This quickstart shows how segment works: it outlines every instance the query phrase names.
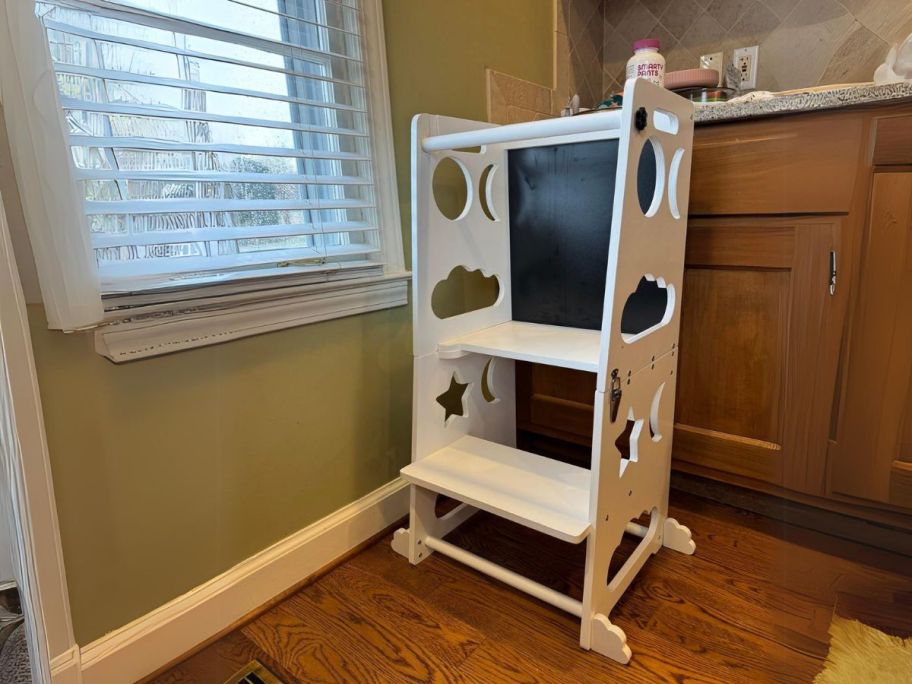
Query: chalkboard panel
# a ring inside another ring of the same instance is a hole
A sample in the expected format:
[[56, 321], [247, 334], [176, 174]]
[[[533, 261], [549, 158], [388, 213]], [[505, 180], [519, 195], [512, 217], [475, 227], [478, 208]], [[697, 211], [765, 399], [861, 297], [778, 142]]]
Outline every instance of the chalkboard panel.
[[[601, 329], [617, 163], [618, 139], [514, 149], [508, 152], [508, 177], [513, 320], [591, 329]], [[637, 183], [639, 193], [650, 200], [655, 183], [654, 153], [650, 145], [645, 145], [644, 153], [654, 158], [639, 165]], [[639, 318], [632, 309], [623, 316], [631, 325]]]
[[601, 329], [618, 148], [618, 141], [614, 139], [552, 146], [534, 147], [509, 150], [508, 158], [512, 304], [513, 320], [591, 329]]

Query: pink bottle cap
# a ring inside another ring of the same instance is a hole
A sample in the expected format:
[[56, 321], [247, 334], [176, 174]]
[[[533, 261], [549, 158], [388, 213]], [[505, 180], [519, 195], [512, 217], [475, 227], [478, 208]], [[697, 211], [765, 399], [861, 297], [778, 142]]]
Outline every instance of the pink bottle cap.
[[638, 40], [633, 43], [633, 48], [635, 51], [639, 49], [650, 48], [660, 49], [660, 40], [653, 38], [648, 38], [644, 39]]

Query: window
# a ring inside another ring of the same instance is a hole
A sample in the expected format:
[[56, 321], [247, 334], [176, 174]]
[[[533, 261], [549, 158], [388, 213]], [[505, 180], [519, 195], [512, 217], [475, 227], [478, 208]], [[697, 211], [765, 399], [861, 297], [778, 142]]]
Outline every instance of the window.
[[34, 9], [47, 38], [72, 175], [85, 219], [68, 227], [87, 232], [90, 252], [108, 319], [155, 310], [207, 305], [210, 298], [241, 291], [248, 293], [320, 283], [375, 280], [404, 275], [391, 155], [382, 47], [365, 44], [365, 5], [379, 22], [378, 0], [38, 0]]

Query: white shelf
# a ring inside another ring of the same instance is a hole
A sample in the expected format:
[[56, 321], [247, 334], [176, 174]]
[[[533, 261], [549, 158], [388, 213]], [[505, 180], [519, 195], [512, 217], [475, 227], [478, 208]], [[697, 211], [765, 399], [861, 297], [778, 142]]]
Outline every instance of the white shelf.
[[549, 365], [592, 372], [598, 372], [600, 341], [600, 331], [514, 321], [510, 321], [438, 344], [438, 354], [443, 358], [456, 358], [468, 352], [484, 354]]
[[464, 436], [448, 446], [403, 468], [401, 474], [410, 483], [441, 493], [568, 542], [580, 543], [589, 533], [590, 471], [585, 469], [470, 436]]

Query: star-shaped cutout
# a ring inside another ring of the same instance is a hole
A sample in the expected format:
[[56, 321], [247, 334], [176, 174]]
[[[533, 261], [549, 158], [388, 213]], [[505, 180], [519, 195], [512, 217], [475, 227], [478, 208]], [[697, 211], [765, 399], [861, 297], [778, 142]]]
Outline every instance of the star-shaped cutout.
[[449, 388], [435, 399], [445, 410], [445, 424], [452, 415], [463, 416], [464, 412], [463, 398], [469, 383], [460, 383], [456, 378], [455, 372], [451, 378]]
[[643, 427], [644, 419], [634, 419], [633, 409], [630, 408], [624, 432], [616, 440], [615, 445], [621, 455], [620, 468], [620, 475], [622, 476], [629, 462], [638, 462], [638, 440]]

